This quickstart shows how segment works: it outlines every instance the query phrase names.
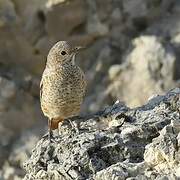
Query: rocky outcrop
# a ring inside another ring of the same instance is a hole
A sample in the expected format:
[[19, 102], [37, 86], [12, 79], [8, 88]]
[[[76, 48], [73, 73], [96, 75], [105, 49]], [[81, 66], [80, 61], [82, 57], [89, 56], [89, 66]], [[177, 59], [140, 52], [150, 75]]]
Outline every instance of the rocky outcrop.
[[[134, 47], [132, 51], [126, 55], [124, 62], [120, 65], [113, 65], [109, 70], [109, 77], [112, 83], [107, 91], [114, 97], [121, 99], [123, 96], [123, 100], [132, 107], [134, 106], [140, 105], [146, 102], [149, 97], [156, 93], [158, 94], [168, 90], [172, 87], [177, 85], [173, 79], [175, 70], [176, 62], [176, 58], [175, 54], [170, 46], [161, 44], [163, 43], [160, 40], [154, 36], [143, 36], [136, 38], [133, 42]], [[126, 91], [130, 92], [128, 96], [124, 95], [128, 92]], [[132, 98], [134, 97], [140, 97], [138, 98]]]
[[[25, 0], [0, 0], [0, 135], [4, 138], [0, 138], [0, 178], [9, 179], [18, 178], [23, 176], [21, 165], [25, 157], [29, 158], [31, 148], [36, 141], [43, 133], [47, 122], [40, 109], [39, 100], [39, 83], [41, 74], [45, 65], [46, 57], [49, 49], [53, 43], [59, 40], [69, 40], [75, 43], [88, 47], [77, 56], [77, 62], [85, 72], [88, 83], [87, 91], [85, 100], [81, 110], [81, 115], [91, 112], [95, 112], [111, 104], [118, 99], [123, 100], [128, 106], [133, 107], [140, 106], [146, 102], [148, 98], [156, 94], [163, 93], [174, 87], [180, 87], [180, 31], [179, 27], [180, 9], [180, 3], [176, 0], [119, 0], [117, 1], [111, 0], [33, 0], [29, 1]], [[32, 140], [29, 148], [26, 142], [26, 138]], [[36, 138], [34, 138], [34, 128], [37, 128]]]
[[179, 170], [180, 168], [180, 112], [180, 89], [176, 88], [165, 95], [152, 98], [148, 103], [138, 108], [131, 109], [118, 101], [112, 106], [89, 117], [73, 118], [72, 121], [79, 129], [79, 133], [75, 128], [70, 128], [67, 122], [59, 128], [59, 135], [54, 137], [56, 142], [50, 144], [49, 140], [46, 136], [40, 140], [32, 152], [31, 158], [24, 163], [26, 174], [23, 180], [42, 179], [94, 179], [98, 180], [111, 179], [159, 179], [163, 178], [174, 179], [180, 178]]
[[[34, 123], [40, 124], [42, 118], [41, 112], [40, 113], [39, 103], [35, 102], [33, 97], [25, 91], [24, 90], [19, 88], [14, 82], [4, 77], [0, 77], [0, 121], [1, 119], [0, 128], [0, 163], [2, 167], [2, 165], [9, 155], [8, 153], [9, 145], [18, 137], [18, 133], [16, 132], [21, 132], [25, 130], [30, 127], [32, 127]], [[36, 117], [41, 117], [38, 121], [37, 121]]]
[[[12, 179], [21, 180], [22, 178], [25, 174], [25, 172], [22, 167], [23, 167], [23, 165], [24, 161], [28, 159], [32, 150], [34, 147], [35, 141], [36, 143], [39, 139], [40, 134], [43, 135], [41, 134], [45, 133], [45, 129], [33, 128], [29, 129], [25, 129], [27, 130], [21, 134], [21, 136], [16, 139], [16, 138], [13, 139], [14, 141], [11, 140], [10, 142], [12, 146], [9, 149], [8, 145], [5, 150], [6, 150], [6, 154], [5, 161], [6, 159], [5, 163], [1, 164], [2, 166], [0, 171], [0, 175], [1, 179], [9, 180]], [[1, 150], [2, 155], [4, 154]], [[9, 154], [7, 152], [10, 151]], [[6, 135], [6, 133], [3, 134]], [[13, 135], [16, 136], [16, 135], [17, 134]]]

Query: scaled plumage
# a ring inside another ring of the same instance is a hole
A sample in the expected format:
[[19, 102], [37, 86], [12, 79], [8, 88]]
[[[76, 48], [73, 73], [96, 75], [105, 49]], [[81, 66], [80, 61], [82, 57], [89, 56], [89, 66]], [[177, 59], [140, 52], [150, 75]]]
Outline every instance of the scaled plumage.
[[64, 41], [59, 41], [53, 46], [49, 52], [47, 59], [46, 67], [43, 73], [40, 85], [40, 95], [41, 107], [44, 115], [48, 117], [50, 121], [49, 129], [56, 129], [58, 125], [58, 122], [62, 121], [65, 119], [79, 114], [80, 109], [85, 93], [86, 85], [85, 76], [81, 68], [74, 63], [75, 54], [77, 53], [80, 48], [78, 47], [71, 46], [68, 42]]

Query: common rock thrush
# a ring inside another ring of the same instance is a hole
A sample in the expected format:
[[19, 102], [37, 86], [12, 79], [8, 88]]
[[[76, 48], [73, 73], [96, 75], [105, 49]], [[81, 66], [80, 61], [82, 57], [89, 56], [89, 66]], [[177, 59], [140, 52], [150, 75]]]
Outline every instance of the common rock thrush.
[[48, 55], [45, 69], [43, 73], [40, 85], [40, 97], [41, 107], [44, 115], [48, 117], [49, 134], [50, 142], [52, 138], [52, 130], [57, 129], [58, 127], [58, 123], [63, 121], [68, 118], [79, 114], [81, 104], [83, 100], [85, 93], [86, 85], [85, 76], [83, 72], [80, 67], [75, 64], [75, 54], [82, 48], [77, 46], [73, 46], [69, 43], [65, 41], [59, 41], [51, 48]]

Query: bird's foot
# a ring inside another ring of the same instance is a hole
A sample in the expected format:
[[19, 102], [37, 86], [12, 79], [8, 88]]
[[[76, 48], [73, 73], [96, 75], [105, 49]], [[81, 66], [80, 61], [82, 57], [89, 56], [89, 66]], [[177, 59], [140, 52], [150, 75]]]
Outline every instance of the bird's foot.
[[47, 139], [49, 135], [49, 133], [47, 133], [43, 135], [42, 138], [43, 139]]
[[53, 136], [53, 132], [51, 131], [49, 132], [42, 136], [44, 137], [41, 138], [45, 139], [48, 139], [50, 143], [55, 143], [59, 142], [55, 139], [57, 138]]
[[56, 137], [54, 136], [53, 135], [53, 131], [51, 129], [48, 134], [49, 142], [52, 143], [57, 143], [58, 141]]
[[71, 125], [72, 129], [74, 129], [76, 134], [78, 134], [76, 135], [80, 134], [80, 132], [76, 124], [74, 122], [73, 124], [73, 120], [72, 122], [69, 118], [68, 120]]

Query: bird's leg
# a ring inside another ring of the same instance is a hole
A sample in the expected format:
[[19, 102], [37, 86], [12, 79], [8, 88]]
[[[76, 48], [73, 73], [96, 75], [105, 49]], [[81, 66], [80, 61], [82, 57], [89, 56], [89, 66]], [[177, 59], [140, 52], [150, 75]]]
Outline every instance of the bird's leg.
[[48, 133], [49, 139], [49, 141], [52, 142], [53, 136], [52, 127], [51, 129], [52, 125], [52, 119], [49, 118], [48, 121], [48, 131], [49, 135]]
[[77, 126], [73, 123], [73, 120], [72, 122], [69, 118], [68, 120], [71, 125], [71, 127], [75, 130], [76, 134], [79, 134], [79, 130]]

